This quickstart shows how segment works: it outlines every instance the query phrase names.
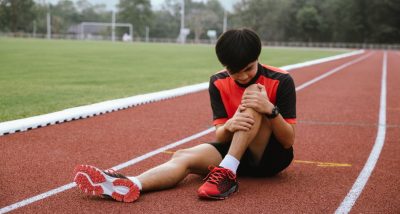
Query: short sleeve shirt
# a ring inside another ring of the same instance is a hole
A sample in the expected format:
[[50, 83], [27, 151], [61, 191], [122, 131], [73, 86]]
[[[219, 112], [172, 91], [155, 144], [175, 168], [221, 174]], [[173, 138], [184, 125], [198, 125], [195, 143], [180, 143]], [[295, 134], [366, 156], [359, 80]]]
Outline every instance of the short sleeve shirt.
[[224, 124], [228, 119], [232, 118], [241, 102], [242, 96], [247, 86], [259, 83], [265, 86], [268, 97], [271, 103], [278, 106], [281, 115], [289, 124], [296, 124], [296, 92], [294, 82], [288, 72], [272, 66], [258, 64], [257, 72], [254, 78], [250, 82], [245, 85], [239, 83], [229, 76], [228, 71], [222, 71], [210, 77], [209, 93], [213, 114], [213, 124], [215, 125]]

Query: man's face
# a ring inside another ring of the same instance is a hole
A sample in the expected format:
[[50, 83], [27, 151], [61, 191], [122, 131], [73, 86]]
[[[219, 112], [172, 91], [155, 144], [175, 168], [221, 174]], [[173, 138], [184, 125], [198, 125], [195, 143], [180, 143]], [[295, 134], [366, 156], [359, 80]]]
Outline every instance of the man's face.
[[228, 74], [236, 81], [241, 84], [245, 84], [249, 83], [256, 74], [257, 72], [258, 66], [258, 62], [256, 59], [255, 61], [250, 63], [243, 69], [236, 73], [232, 74], [231, 75], [228, 69]]

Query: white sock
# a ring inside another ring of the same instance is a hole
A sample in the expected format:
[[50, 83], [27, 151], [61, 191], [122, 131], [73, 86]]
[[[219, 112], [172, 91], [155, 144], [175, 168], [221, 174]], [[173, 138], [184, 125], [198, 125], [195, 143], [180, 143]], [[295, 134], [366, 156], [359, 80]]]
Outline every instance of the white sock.
[[141, 183], [136, 177], [132, 176], [130, 177], [126, 177], [133, 182], [133, 183], [137, 185], [140, 191], [142, 190], [142, 184]]
[[241, 162], [234, 157], [228, 154], [227, 154], [219, 165], [220, 166], [224, 168], [230, 169], [232, 172], [236, 174], [237, 169], [240, 163]]

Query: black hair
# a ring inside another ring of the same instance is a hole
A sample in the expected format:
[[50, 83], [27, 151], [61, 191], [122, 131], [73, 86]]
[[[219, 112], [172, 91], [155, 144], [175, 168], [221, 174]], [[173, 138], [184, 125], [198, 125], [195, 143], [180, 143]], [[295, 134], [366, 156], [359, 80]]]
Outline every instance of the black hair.
[[244, 68], [250, 63], [258, 59], [261, 52], [261, 41], [258, 35], [252, 30], [245, 28], [241, 29], [235, 29], [229, 30], [222, 34], [218, 40], [215, 48], [217, 56], [221, 64], [227, 68], [231, 74], [238, 72]]

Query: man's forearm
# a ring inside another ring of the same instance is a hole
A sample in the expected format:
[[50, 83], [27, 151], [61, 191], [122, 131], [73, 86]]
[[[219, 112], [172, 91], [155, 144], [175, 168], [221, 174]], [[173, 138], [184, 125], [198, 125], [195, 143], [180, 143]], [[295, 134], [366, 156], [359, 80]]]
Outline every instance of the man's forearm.
[[277, 140], [281, 143], [284, 148], [289, 148], [294, 144], [295, 134], [294, 127], [285, 121], [283, 117], [279, 114], [276, 118], [269, 120], [271, 121], [271, 125], [272, 131]]
[[233, 134], [234, 133], [232, 133], [225, 128], [225, 124], [223, 125], [217, 126], [216, 129], [216, 138], [217, 142], [228, 142], [232, 140]]

